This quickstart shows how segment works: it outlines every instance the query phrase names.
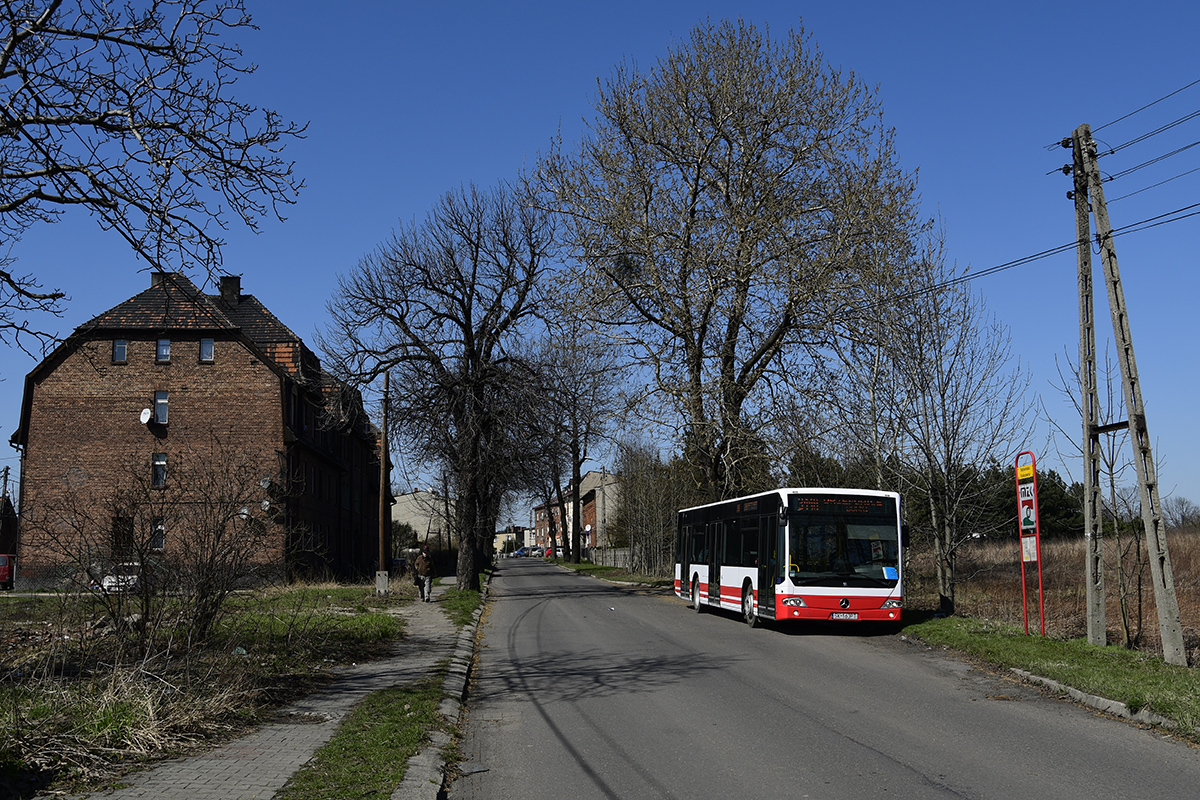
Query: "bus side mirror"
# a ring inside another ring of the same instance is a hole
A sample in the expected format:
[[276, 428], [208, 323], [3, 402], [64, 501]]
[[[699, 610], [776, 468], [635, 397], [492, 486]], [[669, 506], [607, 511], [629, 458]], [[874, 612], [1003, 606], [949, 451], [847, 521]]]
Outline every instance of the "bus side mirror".
[[901, 529], [901, 535], [900, 539], [902, 547], [908, 547], [910, 544], [910, 535], [909, 526], [906, 524], [902, 524]]

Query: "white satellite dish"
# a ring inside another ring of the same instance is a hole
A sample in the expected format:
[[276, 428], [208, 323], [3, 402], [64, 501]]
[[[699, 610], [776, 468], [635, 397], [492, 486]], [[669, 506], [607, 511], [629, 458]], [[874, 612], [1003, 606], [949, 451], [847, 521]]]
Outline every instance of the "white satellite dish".
[[140, 413], [140, 421], [142, 424], [146, 424], [150, 422], [152, 416], [152, 412], [150, 408], [144, 408]]

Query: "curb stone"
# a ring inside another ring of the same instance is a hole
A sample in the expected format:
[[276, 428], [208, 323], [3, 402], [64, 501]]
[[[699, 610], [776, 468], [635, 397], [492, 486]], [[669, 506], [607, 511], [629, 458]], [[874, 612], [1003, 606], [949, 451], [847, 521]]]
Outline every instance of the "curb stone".
[[[448, 764], [443, 757], [443, 752], [452, 742], [451, 736], [440, 730], [434, 730], [428, 745], [407, 761], [404, 780], [392, 792], [389, 800], [436, 800], [441, 797], [447, 781]], [[483, 610], [483, 603], [487, 598], [487, 584], [481, 588], [481, 605], [473, 614], [473, 621], [460, 629], [455, 650], [443, 684], [444, 697], [438, 711], [455, 727], [459, 724], [474, 656], [476, 636]]]
[[[1010, 667], [1011, 672], [1027, 682], [1039, 685], [1054, 692], [1068, 697], [1080, 704], [1115, 717], [1136, 723], [1168, 730], [1175, 730], [1181, 728], [1180, 722], [1143, 709], [1134, 712], [1124, 703], [1084, 692], [1052, 679], [1036, 675], [1020, 668]], [[917, 644], [917, 641], [901, 634], [900, 640], [910, 644]], [[1200, 726], [1193, 732], [1200, 735]]]
[[1056, 692], [1067, 695], [1077, 702], [1108, 714], [1142, 724], [1160, 727], [1171, 730], [1179, 727], [1178, 722], [1143, 709], [1133, 712], [1125, 703], [1086, 693], [1051, 679], [1038, 676], [1018, 668], [1011, 668], [1011, 671], [1025, 680], [1044, 686]]

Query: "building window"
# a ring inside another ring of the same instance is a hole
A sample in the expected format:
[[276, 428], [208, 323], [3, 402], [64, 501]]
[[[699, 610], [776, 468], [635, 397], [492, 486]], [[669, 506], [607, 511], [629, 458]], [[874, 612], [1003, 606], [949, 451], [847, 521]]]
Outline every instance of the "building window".
[[165, 549], [165, 525], [164, 520], [160, 517], [156, 517], [151, 519], [151, 532], [150, 549], [160, 551]]
[[154, 401], [154, 414], [153, 421], [158, 424], [166, 425], [168, 422], [168, 397], [169, 393], [166, 391], [156, 391]]
[[212, 363], [214, 360], [214, 339], [200, 339], [199, 360], [203, 363]]
[[127, 361], [127, 340], [119, 339], [113, 341], [112, 348], [112, 363], [117, 364], [125, 364]]
[[118, 515], [113, 518], [111, 548], [112, 557], [116, 560], [126, 560], [132, 557], [135, 552], [134, 541], [134, 520], [131, 516]]
[[152, 460], [152, 482], [151, 486], [154, 488], [165, 488], [166, 474], [167, 461], [165, 453], [154, 453]]
[[170, 363], [170, 340], [166, 339], [157, 339], [156, 357], [156, 361], [160, 363]]

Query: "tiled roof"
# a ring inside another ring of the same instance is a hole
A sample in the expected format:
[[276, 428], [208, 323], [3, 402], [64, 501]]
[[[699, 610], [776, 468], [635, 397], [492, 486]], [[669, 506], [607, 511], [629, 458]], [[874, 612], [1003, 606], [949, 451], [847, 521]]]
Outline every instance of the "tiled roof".
[[226, 315], [214, 306], [213, 301], [181, 273], [162, 273], [156, 284], [81, 325], [77, 331], [83, 333], [108, 329], [147, 329], [157, 331], [176, 329], [195, 330], [237, 329]]
[[239, 331], [282, 368], [302, 381], [319, 385], [320, 361], [304, 344], [302, 340], [259, 302], [253, 295], [241, 294], [238, 286], [236, 301], [232, 302], [221, 295], [207, 295], [182, 273], [157, 273], [151, 287], [86, 322], [77, 329], [76, 334], [88, 335], [103, 331], [122, 331], [143, 330], [161, 333], [180, 330], [193, 331]]
[[252, 295], [241, 294], [236, 308], [225, 302], [219, 295], [208, 298], [214, 307], [220, 311], [234, 326], [240, 329], [252, 340], [261, 345], [283, 342], [301, 342], [300, 338], [294, 333], [267, 309]]
[[[25, 445], [34, 384], [57, 365], [84, 340], [99, 338], [119, 338], [112, 334], [144, 331], [154, 338], [178, 331], [217, 333], [224, 331], [247, 342], [274, 369], [289, 376], [310, 391], [329, 397], [331, 392], [330, 379], [321, 368], [319, 359], [293, 332], [251, 295], [240, 294], [240, 278], [233, 276], [222, 279], [222, 290], [227, 296], [205, 294], [183, 273], [154, 273], [151, 287], [82, 324], [31, 372], [26, 376], [20, 426], [9, 441], [21, 446]], [[362, 414], [361, 396], [354, 392], [349, 406]], [[339, 410], [341, 424], [354, 424], [353, 416]], [[370, 422], [362, 423], [369, 430]]]

